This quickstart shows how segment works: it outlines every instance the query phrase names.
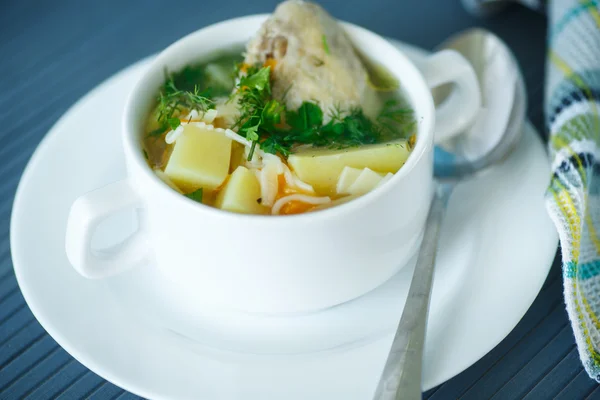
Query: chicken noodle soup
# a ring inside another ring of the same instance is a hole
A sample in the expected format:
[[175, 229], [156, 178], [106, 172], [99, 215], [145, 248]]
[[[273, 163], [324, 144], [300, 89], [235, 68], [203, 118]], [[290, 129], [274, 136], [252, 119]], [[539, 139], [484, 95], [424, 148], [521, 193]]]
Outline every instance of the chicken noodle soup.
[[316, 4], [292, 0], [281, 4], [242, 51], [234, 51], [199, 65], [190, 65], [179, 71], [169, 73], [158, 95], [157, 105], [149, 117], [143, 145], [148, 163], [165, 183], [182, 194], [196, 201], [225, 210], [238, 213], [284, 215], [295, 214], [331, 207], [356, 198], [385, 183], [406, 161], [414, 145], [416, 127], [412, 110], [401, 94], [398, 80], [380, 67], [368, 61], [356, 52], [340, 25]]

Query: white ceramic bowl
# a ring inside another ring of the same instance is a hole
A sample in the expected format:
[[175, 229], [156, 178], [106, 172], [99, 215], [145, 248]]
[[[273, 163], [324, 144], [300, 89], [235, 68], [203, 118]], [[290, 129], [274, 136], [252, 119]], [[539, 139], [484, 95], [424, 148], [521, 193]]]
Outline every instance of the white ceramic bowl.
[[[196, 292], [198, 306], [210, 305], [254, 312], [280, 313], [313, 311], [342, 303], [362, 295], [388, 280], [416, 253], [427, 214], [433, 186], [432, 169], [435, 113], [430, 87], [449, 82], [457, 84], [456, 96], [439, 113], [439, 128], [447, 135], [460, 131], [472, 120], [479, 106], [479, 94], [476, 77], [468, 63], [455, 52], [437, 53], [420, 70], [405, 56], [380, 36], [351, 24], [343, 25], [355, 46], [369, 57], [380, 63], [398, 77], [415, 113], [418, 125], [417, 144], [407, 162], [388, 183], [353, 201], [326, 210], [291, 216], [264, 216], [235, 214], [200, 204], [177, 193], [164, 184], [146, 164], [141, 147], [144, 124], [164, 80], [164, 70], [176, 71], [188, 64], [210, 59], [215, 53], [247, 42], [268, 16], [260, 15], [230, 20], [204, 28], [179, 40], [162, 52], [143, 75], [129, 97], [123, 119], [123, 145], [128, 171], [127, 179], [83, 195], [73, 203], [67, 226], [66, 252], [75, 269], [89, 278], [102, 278], [145, 263], [154, 256], [164, 277]], [[130, 239], [117, 248], [98, 253], [91, 250], [90, 243], [94, 230], [103, 219], [120, 210], [133, 207], [140, 209], [140, 228]]]

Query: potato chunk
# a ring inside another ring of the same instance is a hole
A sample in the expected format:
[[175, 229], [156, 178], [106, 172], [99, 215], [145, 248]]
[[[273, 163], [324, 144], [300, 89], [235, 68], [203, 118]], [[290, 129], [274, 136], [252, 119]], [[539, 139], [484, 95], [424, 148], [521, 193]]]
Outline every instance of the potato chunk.
[[230, 177], [224, 188], [218, 193], [215, 203], [215, 207], [228, 211], [249, 214], [265, 214], [269, 209], [259, 204], [261, 193], [260, 185], [254, 173], [242, 166], [239, 166]]
[[318, 192], [326, 194], [335, 194], [336, 186], [341, 173], [346, 166], [358, 169], [369, 168], [378, 173], [396, 173], [406, 161], [410, 153], [406, 140], [391, 143], [374, 145], [368, 145], [356, 148], [337, 150], [325, 149], [313, 149], [290, 155], [288, 159], [289, 164], [298, 176], [302, 180], [313, 186]]
[[165, 174], [181, 189], [186, 192], [190, 192], [202, 188], [206, 191], [212, 191], [223, 183], [228, 174], [229, 170], [232, 140], [228, 138], [222, 133], [213, 130], [187, 125], [175, 143], [173, 150], [165, 169]]

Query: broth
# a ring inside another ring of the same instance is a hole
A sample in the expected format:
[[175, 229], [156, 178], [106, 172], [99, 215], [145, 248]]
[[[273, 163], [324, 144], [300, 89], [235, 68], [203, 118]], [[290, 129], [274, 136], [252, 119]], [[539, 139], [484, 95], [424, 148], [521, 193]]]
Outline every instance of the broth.
[[[319, 55], [292, 59], [291, 50], [281, 44], [270, 44], [272, 48], [261, 61], [261, 55], [252, 55], [253, 43], [249, 44], [245, 59], [240, 48], [231, 49], [202, 64], [190, 65], [168, 76], [157, 97], [157, 104], [148, 117], [143, 140], [143, 151], [149, 165], [171, 188], [196, 201], [228, 211], [252, 214], [290, 215], [323, 209], [347, 202], [368, 192], [385, 183], [406, 161], [416, 141], [416, 126], [411, 107], [402, 95], [399, 82], [384, 68], [354, 53], [349, 56], [338, 43], [341, 39], [328, 43], [324, 34]], [[339, 60], [356, 56], [358, 71], [339, 71]], [[363, 82], [349, 82], [348, 77], [363, 77]]]

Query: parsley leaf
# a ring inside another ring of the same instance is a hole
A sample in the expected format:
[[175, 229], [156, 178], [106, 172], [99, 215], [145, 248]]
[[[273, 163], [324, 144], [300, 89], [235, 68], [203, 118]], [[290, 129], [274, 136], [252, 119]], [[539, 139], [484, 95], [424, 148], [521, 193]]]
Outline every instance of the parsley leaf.
[[259, 124], [257, 124], [257, 125], [249, 127], [245, 132], [246, 134], [246, 138], [251, 141], [255, 141], [259, 139], [258, 130]]
[[203, 193], [203, 188], [200, 188], [195, 191], [190, 193], [185, 194], [185, 196], [197, 202], [202, 203]]
[[292, 129], [303, 132], [307, 130], [320, 127], [323, 122], [323, 113], [321, 109], [317, 104], [309, 102], [304, 102], [297, 111], [291, 111], [286, 114], [286, 120]]
[[270, 67], [264, 67], [252, 74], [249, 73], [244, 77], [240, 80], [239, 87], [242, 88], [255, 89], [259, 91], [262, 91], [266, 89], [270, 94]]

